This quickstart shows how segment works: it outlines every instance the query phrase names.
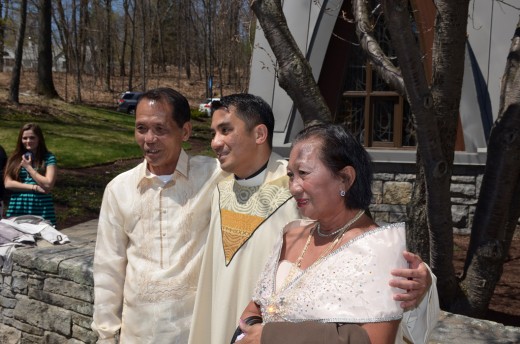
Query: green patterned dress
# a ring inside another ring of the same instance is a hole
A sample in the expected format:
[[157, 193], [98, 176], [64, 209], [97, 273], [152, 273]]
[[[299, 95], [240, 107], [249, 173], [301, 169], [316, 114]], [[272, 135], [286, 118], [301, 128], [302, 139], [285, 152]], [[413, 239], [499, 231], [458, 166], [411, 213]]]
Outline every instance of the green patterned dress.
[[[56, 224], [56, 219], [52, 196], [51, 194], [46, 194], [30, 191], [12, 191], [6, 215], [8, 217], [12, 217], [24, 215], [38, 215], [51, 222], [54, 227]], [[36, 181], [32, 178], [25, 168], [21, 167], [19, 174], [21, 183], [27, 184], [36, 185]], [[44, 157], [44, 162], [45, 166], [56, 165], [56, 158], [52, 153], [48, 152]], [[40, 168], [35, 169], [41, 174]]]

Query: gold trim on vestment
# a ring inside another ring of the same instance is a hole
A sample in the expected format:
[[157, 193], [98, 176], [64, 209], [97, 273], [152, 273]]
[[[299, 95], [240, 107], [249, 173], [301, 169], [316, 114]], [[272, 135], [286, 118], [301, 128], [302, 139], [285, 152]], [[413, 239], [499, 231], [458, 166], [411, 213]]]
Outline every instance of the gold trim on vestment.
[[286, 175], [279, 178], [259, 186], [249, 187], [241, 186], [232, 179], [227, 179], [218, 185], [220, 196], [219, 202], [220, 206], [221, 224], [222, 240], [226, 266], [229, 264], [234, 256], [238, 251], [253, 234], [260, 225], [288, 200], [292, 197], [288, 189], [288, 179]]

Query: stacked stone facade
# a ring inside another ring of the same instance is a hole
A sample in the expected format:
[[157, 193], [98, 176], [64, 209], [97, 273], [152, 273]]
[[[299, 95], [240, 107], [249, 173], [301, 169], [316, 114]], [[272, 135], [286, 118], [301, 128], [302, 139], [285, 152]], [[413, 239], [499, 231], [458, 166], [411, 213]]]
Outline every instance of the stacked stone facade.
[[[407, 207], [411, 199], [416, 176], [412, 171], [412, 166], [401, 166], [401, 172], [387, 172], [384, 165], [376, 165], [376, 173], [374, 173], [374, 180], [372, 186], [373, 197], [370, 211], [376, 222], [380, 224], [407, 221]], [[452, 176], [450, 189], [451, 195], [451, 200], [452, 220], [454, 233], [461, 234], [469, 234], [471, 230], [473, 219], [478, 199], [483, 176], [483, 167], [474, 167], [457, 170], [459, 174]]]
[[0, 343], [46, 343], [67, 344], [95, 343], [97, 338], [91, 330], [90, 325], [92, 321], [93, 303], [93, 289], [92, 270], [93, 244], [83, 243], [78, 246], [74, 244], [53, 247], [21, 248], [17, 249], [13, 257], [14, 263], [13, 270], [9, 273], [0, 273]]

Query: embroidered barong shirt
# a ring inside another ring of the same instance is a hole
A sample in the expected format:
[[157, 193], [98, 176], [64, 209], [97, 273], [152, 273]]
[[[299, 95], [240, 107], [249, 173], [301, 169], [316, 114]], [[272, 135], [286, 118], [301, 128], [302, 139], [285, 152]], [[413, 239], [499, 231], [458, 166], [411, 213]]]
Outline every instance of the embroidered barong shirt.
[[203, 251], [210, 218], [210, 195], [223, 175], [216, 159], [200, 156], [190, 157], [182, 150], [175, 172], [171, 180], [165, 183], [148, 172], [146, 161], [134, 168], [117, 176], [106, 187], [100, 213], [94, 263], [95, 301], [92, 327], [99, 336], [99, 343], [113, 342], [116, 332], [120, 330], [120, 342], [125, 344], [140, 343], [187, 343]]

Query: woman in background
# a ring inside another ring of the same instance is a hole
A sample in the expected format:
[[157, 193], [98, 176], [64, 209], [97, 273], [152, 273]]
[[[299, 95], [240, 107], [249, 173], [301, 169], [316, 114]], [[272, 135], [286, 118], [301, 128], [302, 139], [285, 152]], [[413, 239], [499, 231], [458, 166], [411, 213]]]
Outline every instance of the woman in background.
[[42, 217], [54, 226], [56, 225], [56, 218], [51, 192], [56, 180], [57, 174], [56, 159], [54, 155], [47, 149], [42, 131], [38, 125], [33, 123], [27, 123], [21, 129], [19, 133], [16, 146], [14, 151], [8, 160], [4, 174], [4, 180], [5, 188], [11, 191], [11, 195], [6, 213], [6, 217], [13, 217], [23, 215], [36, 215]]

